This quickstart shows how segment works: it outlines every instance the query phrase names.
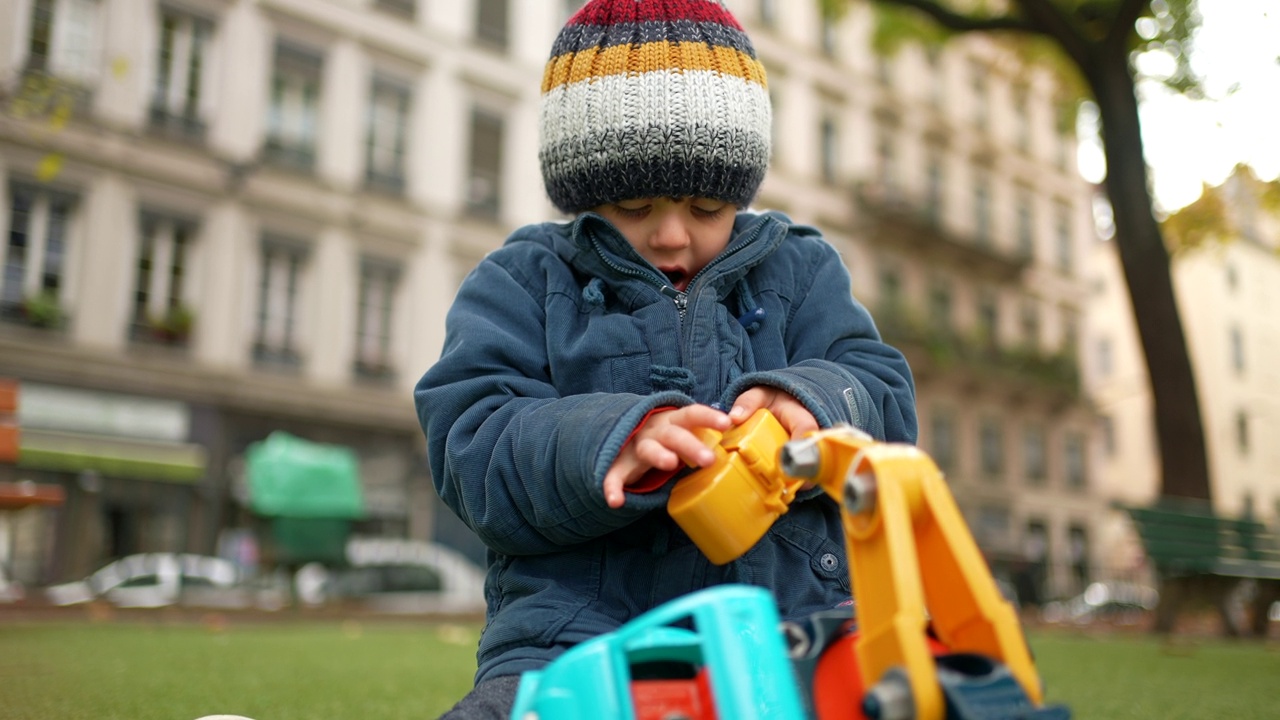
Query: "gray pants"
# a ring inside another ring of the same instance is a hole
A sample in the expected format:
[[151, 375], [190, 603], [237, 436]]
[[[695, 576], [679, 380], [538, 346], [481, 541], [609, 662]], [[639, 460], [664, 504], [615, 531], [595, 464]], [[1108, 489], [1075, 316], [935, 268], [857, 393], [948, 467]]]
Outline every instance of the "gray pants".
[[499, 677], [486, 680], [477, 685], [450, 710], [438, 720], [509, 720], [521, 678], [517, 675]]

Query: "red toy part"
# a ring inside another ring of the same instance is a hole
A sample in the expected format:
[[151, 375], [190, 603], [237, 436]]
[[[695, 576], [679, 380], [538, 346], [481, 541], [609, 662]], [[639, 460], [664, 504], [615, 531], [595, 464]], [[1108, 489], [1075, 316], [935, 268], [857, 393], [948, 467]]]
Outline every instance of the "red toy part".
[[707, 668], [702, 668], [693, 679], [649, 679], [632, 681], [631, 688], [636, 720], [666, 720], [670, 718], [680, 718], [690, 720], [718, 720]]
[[[863, 697], [865, 693], [855, 651], [858, 633], [852, 632], [843, 635], [828, 646], [822, 653], [814, 670], [813, 687], [813, 702], [818, 720], [868, 720], [862, 710]], [[928, 638], [929, 649], [935, 657], [948, 653], [948, 649], [934, 638]]]

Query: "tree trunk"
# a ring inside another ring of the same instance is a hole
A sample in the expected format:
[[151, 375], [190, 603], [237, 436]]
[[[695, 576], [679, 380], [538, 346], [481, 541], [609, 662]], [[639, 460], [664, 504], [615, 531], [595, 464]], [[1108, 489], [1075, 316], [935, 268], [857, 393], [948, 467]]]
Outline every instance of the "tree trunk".
[[1134, 83], [1126, 58], [1095, 57], [1086, 74], [1099, 107], [1107, 172], [1105, 186], [1114, 214], [1115, 238], [1150, 379], [1161, 466], [1161, 495], [1212, 500], [1205, 439], [1195, 380], [1172, 283], [1170, 257], [1153, 214]]

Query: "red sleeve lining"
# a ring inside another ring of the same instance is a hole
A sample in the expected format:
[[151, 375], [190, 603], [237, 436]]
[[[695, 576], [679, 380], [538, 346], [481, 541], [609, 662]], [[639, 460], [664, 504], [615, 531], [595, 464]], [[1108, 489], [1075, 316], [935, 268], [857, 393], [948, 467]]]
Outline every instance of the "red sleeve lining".
[[[625, 492], [641, 494], [649, 493], [658, 490], [677, 474], [682, 471], [684, 467], [679, 467], [674, 470], [662, 470], [654, 468], [646, 472], [640, 479], [624, 488]], [[622, 447], [625, 448], [640, 429], [648, 420], [652, 416], [660, 412], [677, 409], [673, 406], [662, 406], [649, 411], [628, 437]]]

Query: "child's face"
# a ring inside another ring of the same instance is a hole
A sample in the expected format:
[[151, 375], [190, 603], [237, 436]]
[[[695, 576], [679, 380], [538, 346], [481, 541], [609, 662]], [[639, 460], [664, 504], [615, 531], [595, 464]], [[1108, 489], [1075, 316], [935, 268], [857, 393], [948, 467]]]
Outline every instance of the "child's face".
[[682, 292], [686, 290], [691, 279], [727, 246], [735, 221], [736, 207], [726, 202], [705, 198], [643, 198], [610, 203], [598, 207], [593, 210], [612, 222], [639, 254], [666, 275], [675, 289]]

